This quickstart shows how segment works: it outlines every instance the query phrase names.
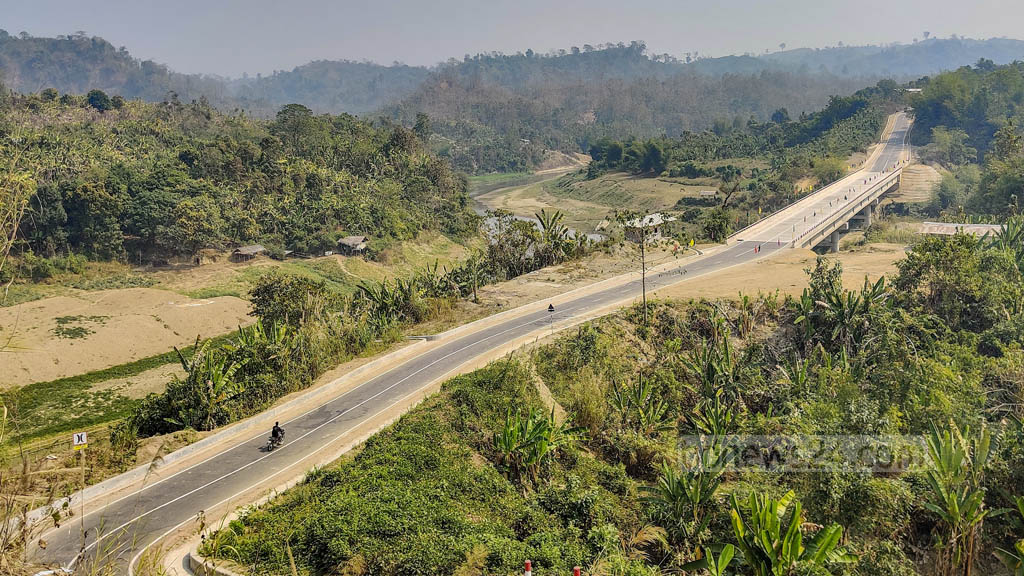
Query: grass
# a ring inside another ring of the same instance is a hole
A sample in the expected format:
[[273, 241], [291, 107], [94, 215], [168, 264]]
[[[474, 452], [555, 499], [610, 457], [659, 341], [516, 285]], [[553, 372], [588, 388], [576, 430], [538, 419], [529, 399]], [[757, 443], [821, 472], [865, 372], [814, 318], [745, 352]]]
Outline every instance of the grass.
[[63, 316], [55, 318], [56, 325], [51, 331], [56, 337], [64, 339], [82, 339], [95, 332], [90, 328], [82, 324], [86, 323], [97, 324], [103, 325], [110, 316], [86, 316], [78, 315], [76, 316]]
[[520, 569], [527, 558], [549, 573], [568, 573], [587, 556], [590, 530], [635, 524], [635, 510], [616, 494], [629, 482], [620, 471], [581, 451], [556, 459], [531, 491], [504, 476], [491, 447], [491, 435], [502, 427], [509, 406], [544, 409], [525, 365], [511, 358], [446, 382], [438, 393], [368, 440], [360, 451], [310, 473], [304, 482], [263, 506], [247, 510], [240, 519], [207, 541], [204, 554], [217, 553], [210, 542], [218, 542], [221, 554], [263, 573], [289, 573], [290, 555], [303, 573], [346, 573], [359, 561], [367, 573], [418, 574], [448, 574], [465, 562], [469, 552], [482, 547], [480, 573], [507, 574]]
[[[161, 366], [178, 362], [177, 353], [172, 351], [144, 358], [131, 362], [74, 376], [32, 384], [0, 394], [0, 400], [9, 407], [18, 423], [15, 440], [28, 441], [110, 422], [124, 417], [130, 413], [138, 401], [111, 390], [95, 390], [95, 385], [111, 380], [131, 377]], [[231, 334], [212, 338], [215, 345], [226, 343], [231, 336]], [[181, 350], [187, 357], [194, 347], [190, 346]]]
[[115, 262], [87, 262], [82, 273], [61, 273], [41, 281], [19, 281], [12, 284], [5, 298], [0, 295], [0, 307], [12, 306], [23, 303], [66, 294], [71, 289], [87, 291], [151, 287], [157, 284], [156, 280], [147, 276], [132, 273], [128, 266]]
[[472, 176], [468, 177], [470, 195], [484, 193], [508, 186], [525, 185], [537, 180], [538, 176], [529, 172], [518, 172], [516, 173], [495, 173]]

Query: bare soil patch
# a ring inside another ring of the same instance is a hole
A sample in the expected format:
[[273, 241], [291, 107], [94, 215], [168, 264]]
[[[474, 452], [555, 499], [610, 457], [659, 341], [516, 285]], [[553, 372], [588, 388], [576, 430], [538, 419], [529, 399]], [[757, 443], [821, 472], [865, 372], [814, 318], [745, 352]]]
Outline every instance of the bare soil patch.
[[92, 292], [73, 291], [66, 295], [26, 303], [0, 309], [0, 337], [10, 338], [10, 347], [3, 354], [0, 387], [19, 386], [35, 382], [52, 380], [113, 366], [168, 351], [173, 347], [192, 343], [197, 335], [208, 336], [220, 335], [251, 321], [248, 302], [234, 297], [194, 299], [163, 290], [147, 288], [135, 288]]
[[942, 176], [940, 172], [930, 165], [924, 164], [913, 164], [903, 168], [899, 189], [889, 198], [892, 202], [915, 203], [926, 203], [930, 201], [935, 187], [941, 180]]

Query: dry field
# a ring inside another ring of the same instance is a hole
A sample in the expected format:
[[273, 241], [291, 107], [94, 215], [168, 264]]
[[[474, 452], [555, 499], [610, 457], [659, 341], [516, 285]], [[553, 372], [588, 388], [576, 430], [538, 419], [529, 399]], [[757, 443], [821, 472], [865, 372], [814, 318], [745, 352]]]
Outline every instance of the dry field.
[[[738, 267], [702, 278], [698, 278], [657, 291], [656, 296], [663, 298], [736, 298], [740, 293], [753, 296], [760, 292], [766, 293], [778, 290], [782, 294], [799, 295], [807, 284], [805, 269], [813, 267], [818, 256], [811, 250], [790, 250], [746, 266]], [[865, 276], [874, 282], [878, 277], [896, 272], [895, 263], [906, 255], [904, 246], [895, 244], [872, 244], [856, 252], [841, 252], [827, 257], [842, 262], [844, 284], [850, 289], [862, 287]]]
[[9, 345], [2, 354], [3, 368], [0, 372], [0, 388], [52, 380], [104, 368], [168, 351], [174, 346], [189, 345], [199, 334], [205, 337], [222, 334], [250, 321], [248, 302], [231, 296], [203, 299], [193, 299], [164, 290], [148, 288], [135, 288], [92, 292], [76, 291], [70, 294], [26, 303], [0, 309], [0, 334]]

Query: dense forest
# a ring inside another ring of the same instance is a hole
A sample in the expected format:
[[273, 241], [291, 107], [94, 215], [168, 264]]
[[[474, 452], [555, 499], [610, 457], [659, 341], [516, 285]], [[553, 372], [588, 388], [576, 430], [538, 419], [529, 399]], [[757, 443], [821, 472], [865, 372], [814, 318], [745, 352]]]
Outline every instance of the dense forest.
[[1024, 42], [1005, 39], [973, 40], [961, 38], [932, 39], [905, 45], [784, 50], [764, 54], [713, 58], [693, 52], [680, 57], [649, 53], [643, 42], [576, 47], [540, 55], [531, 50], [515, 54], [488, 53], [451, 60], [431, 68], [341, 61], [318, 61], [269, 75], [231, 79], [177, 73], [151, 61], [140, 61], [102, 39], [78, 33], [53, 39], [0, 33], [0, 71], [17, 92], [37, 92], [50, 87], [62, 92], [82, 93], [95, 89], [160, 103], [173, 91], [183, 103], [204, 98], [220, 110], [243, 109], [258, 116], [272, 117], [283, 104], [300, 103], [317, 112], [384, 115], [409, 127], [422, 112], [431, 117], [435, 134], [430, 145], [458, 169], [469, 173], [527, 170], [542, 162], [544, 149], [585, 152], [596, 138], [676, 136], [685, 131], [700, 131], [722, 122], [766, 121], [777, 108], [787, 108], [794, 116], [823, 107], [831, 95], [850, 93], [885, 76], [906, 79], [950, 69], [985, 58], [1000, 64], [1024, 57]]
[[173, 98], [157, 104], [130, 101], [95, 90], [82, 97], [50, 90], [7, 98], [0, 109], [1, 157], [18, 159], [14, 171], [31, 173], [36, 187], [20, 225], [17, 253], [49, 258], [78, 254], [97, 259], [117, 259], [143, 263], [197, 254], [200, 250], [260, 242], [277, 256], [288, 250], [311, 254], [334, 249], [337, 238], [347, 235], [368, 235], [373, 249], [392, 241], [412, 238], [421, 230], [439, 230], [456, 238], [477, 234], [477, 217], [468, 209], [465, 179], [452, 171], [447, 162], [430, 154], [417, 133], [396, 125], [373, 126], [348, 115], [316, 115], [303, 105], [286, 105], [269, 123], [220, 113], [201, 100], [186, 105]]
[[911, 99], [915, 113], [914, 142], [924, 145], [919, 152], [923, 159], [939, 164], [949, 169], [936, 190], [930, 211], [961, 222], [965, 212], [975, 217], [986, 218], [993, 216], [1000, 218], [1019, 213], [1019, 204], [1024, 192], [1024, 156], [1022, 152], [1021, 128], [1024, 124], [1024, 63], [1016, 62], [1002, 67], [983, 59], [972, 67], [966, 67], [916, 82], [921, 91]]

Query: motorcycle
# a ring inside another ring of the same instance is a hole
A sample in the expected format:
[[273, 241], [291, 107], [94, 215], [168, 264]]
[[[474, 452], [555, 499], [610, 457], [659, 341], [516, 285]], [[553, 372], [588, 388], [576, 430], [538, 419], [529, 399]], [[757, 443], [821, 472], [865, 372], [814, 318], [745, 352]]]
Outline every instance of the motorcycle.
[[272, 436], [268, 439], [266, 447], [266, 451], [268, 452], [272, 451], [283, 443], [284, 435], [282, 432], [278, 437]]

